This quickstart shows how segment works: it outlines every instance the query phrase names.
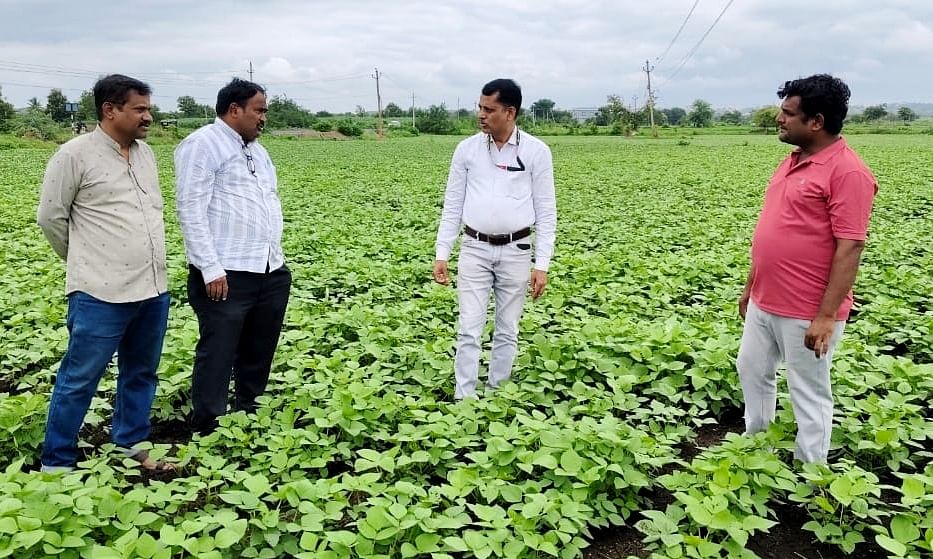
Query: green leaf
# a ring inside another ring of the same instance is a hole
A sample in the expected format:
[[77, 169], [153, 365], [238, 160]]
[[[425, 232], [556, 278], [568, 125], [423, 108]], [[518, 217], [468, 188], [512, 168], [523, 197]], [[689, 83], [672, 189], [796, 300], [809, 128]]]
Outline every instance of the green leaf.
[[920, 532], [917, 526], [918, 518], [901, 514], [892, 518], [890, 525], [891, 536], [900, 542], [905, 543], [910, 543], [920, 539]]
[[562, 469], [569, 474], [572, 475], [578, 474], [583, 462], [581, 457], [572, 449], [568, 449], [561, 454], [560, 463]]
[[876, 534], [875, 539], [876, 541], [881, 547], [895, 555], [901, 557], [906, 555], [907, 547], [902, 543], [883, 534]]

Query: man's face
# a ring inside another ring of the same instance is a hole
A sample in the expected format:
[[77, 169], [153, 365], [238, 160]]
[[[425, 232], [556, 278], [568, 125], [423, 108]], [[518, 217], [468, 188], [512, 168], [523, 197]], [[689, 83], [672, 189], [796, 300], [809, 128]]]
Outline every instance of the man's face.
[[498, 91], [491, 96], [481, 95], [478, 106], [478, 118], [480, 127], [483, 132], [496, 136], [508, 131], [511, 125], [514, 121], [516, 110], [514, 107], [508, 107], [502, 104], [498, 99]]
[[256, 139], [262, 132], [266, 121], [267, 105], [266, 95], [262, 92], [258, 92], [247, 101], [245, 107], [235, 104], [230, 107], [233, 112], [233, 116], [237, 125], [235, 128], [247, 144]]
[[783, 101], [776, 120], [779, 128], [779, 139], [783, 142], [793, 145], [800, 146], [808, 145], [822, 126], [822, 119], [818, 117], [808, 119], [801, 109], [799, 96], [790, 96]]
[[105, 116], [111, 116], [114, 130], [122, 136], [128, 139], [145, 139], [152, 121], [152, 116], [150, 112], [150, 96], [139, 94], [136, 90], [131, 90], [125, 103], [121, 105], [110, 104], [110, 110], [105, 110]]

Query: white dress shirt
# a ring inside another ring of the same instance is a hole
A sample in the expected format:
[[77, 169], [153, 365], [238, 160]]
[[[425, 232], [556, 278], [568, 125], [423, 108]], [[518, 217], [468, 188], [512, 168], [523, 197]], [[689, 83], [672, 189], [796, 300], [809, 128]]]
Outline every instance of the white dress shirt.
[[[509, 234], [531, 226], [535, 228], [535, 269], [547, 271], [553, 254], [557, 219], [552, 157], [549, 147], [538, 139], [516, 127], [508, 141], [499, 149], [488, 134], [479, 133], [460, 142], [453, 155], [436, 243], [436, 259], [447, 261], [463, 224], [485, 234]], [[507, 169], [520, 167], [519, 157], [526, 170], [520, 171]]]
[[261, 273], [281, 267], [285, 263], [281, 244], [283, 217], [277, 191], [276, 170], [265, 148], [255, 140], [245, 145], [242, 136], [218, 117], [214, 123], [198, 129], [181, 142], [174, 153], [177, 185], [176, 206], [185, 244], [188, 262], [201, 270], [205, 284], [224, 276], [226, 270]]

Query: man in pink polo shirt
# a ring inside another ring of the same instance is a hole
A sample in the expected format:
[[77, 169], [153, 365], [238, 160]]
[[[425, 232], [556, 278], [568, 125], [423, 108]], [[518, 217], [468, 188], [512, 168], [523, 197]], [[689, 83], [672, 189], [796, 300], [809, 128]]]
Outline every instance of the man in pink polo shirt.
[[805, 462], [825, 462], [829, 451], [833, 414], [830, 368], [833, 351], [840, 338], [853, 301], [852, 287], [857, 273], [877, 185], [873, 175], [840, 134], [847, 113], [850, 90], [841, 80], [824, 74], [786, 82], [777, 94], [783, 101], [777, 120], [780, 140], [798, 147], [779, 165], [770, 182], [752, 242], [750, 273], [738, 306], [745, 323], [737, 364], [745, 401], [746, 433], [765, 431], [776, 415], [776, 371], [780, 360], [786, 364], [788, 387], [798, 428], [795, 457]]

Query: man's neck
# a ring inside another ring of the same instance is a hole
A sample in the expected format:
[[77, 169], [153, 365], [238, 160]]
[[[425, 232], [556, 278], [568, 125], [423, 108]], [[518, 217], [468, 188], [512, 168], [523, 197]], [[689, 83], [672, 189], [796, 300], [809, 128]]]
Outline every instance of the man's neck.
[[227, 115], [219, 117], [223, 122], [240, 137], [240, 141], [245, 145], [249, 143], [243, 137], [234, 125], [233, 119], [229, 119]]
[[123, 156], [128, 159], [130, 146], [135, 143], [135, 138], [121, 138], [111, 126], [109, 126], [108, 121], [98, 123], [101, 130], [117, 143]]
[[824, 149], [830, 146], [840, 139], [841, 135], [835, 134], [837, 135], [827, 135], [818, 137], [810, 144], [806, 146], [800, 146], [801, 152], [800, 160], [804, 160], [807, 159], [815, 155]]
[[498, 135], [492, 135], [493, 139], [496, 144], [497, 148], [501, 148], [504, 144], [506, 144], [511, 137], [515, 129], [515, 125], [514, 124], [509, 127], [508, 131], [503, 132]]

